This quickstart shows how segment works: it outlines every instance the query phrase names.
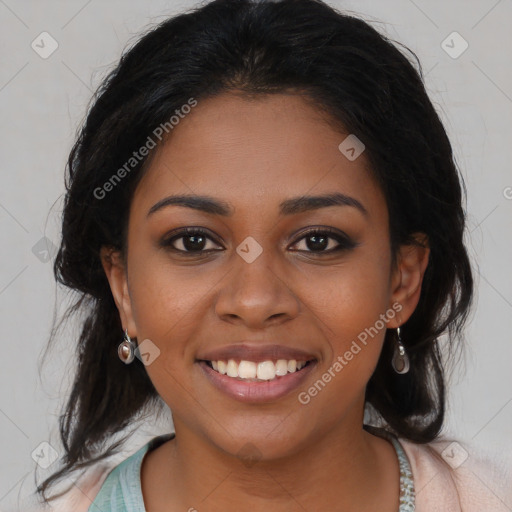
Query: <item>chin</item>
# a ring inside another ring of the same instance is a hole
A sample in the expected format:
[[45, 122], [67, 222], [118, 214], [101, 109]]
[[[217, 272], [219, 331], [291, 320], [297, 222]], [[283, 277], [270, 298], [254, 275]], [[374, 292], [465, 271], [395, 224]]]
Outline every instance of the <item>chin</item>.
[[293, 428], [282, 418], [273, 417], [259, 420], [253, 418], [244, 418], [235, 425], [231, 424], [229, 429], [216, 431], [208, 434], [209, 440], [215, 447], [232, 456], [238, 458], [247, 466], [251, 466], [256, 462], [275, 461], [298, 454], [304, 446], [308, 445], [307, 435], [303, 428]]

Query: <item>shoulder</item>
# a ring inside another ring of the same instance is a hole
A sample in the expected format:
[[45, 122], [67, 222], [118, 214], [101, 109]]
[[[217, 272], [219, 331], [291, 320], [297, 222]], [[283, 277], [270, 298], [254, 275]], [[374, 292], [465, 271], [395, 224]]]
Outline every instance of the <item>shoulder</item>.
[[71, 509], [74, 512], [89, 512], [92, 504], [96, 505], [100, 499], [103, 502], [110, 501], [112, 489], [118, 490], [123, 468], [129, 467], [136, 454], [134, 454], [115, 464], [103, 464], [89, 468], [83, 476], [75, 482], [66, 494], [56, 500], [52, 505], [48, 512], [69, 512]]
[[65, 493], [47, 503], [42, 503], [39, 497], [34, 494], [29, 497], [23, 502], [23, 512], [71, 512], [87, 512], [91, 504], [101, 488], [108, 475], [115, 466], [115, 462], [107, 463], [104, 462], [90, 467], [72, 482], [67, 481], [63, 488], [67, 489]]
[[54, 502], [52, 508], [43, 510], [50, 512], [90, 512], [128, 510], [144, 510], [140, 485], [140, 468], [141, 462], [146, 453], [153, 449], [166, 440], [172, 438], [174, 434], [163, 434], [152, 439], [126, 458], [116, 458], [112, 461], [91, 467], [77, 480], [66, 494]]
[[418, 444], [399, 438], [409, 460], [413, 474], [416, 498], [416, 512], [480, 512], [485, 509], [495, 512], [510, 512], [512, 505], [512, 462], [510, 454], [501, 455], [487, 451], [477, 445], [441, 437], [429, 444]]
[[115, 468], [115, 464], [104, 464], [92, 468], [84, 474], [82, 478], [76, 482], [66, 496], [63, 497], [62, 501], [55, 504], [50, 512], [62, 512], [72, 510], [75, 512], [87, 512], [109, 474]]

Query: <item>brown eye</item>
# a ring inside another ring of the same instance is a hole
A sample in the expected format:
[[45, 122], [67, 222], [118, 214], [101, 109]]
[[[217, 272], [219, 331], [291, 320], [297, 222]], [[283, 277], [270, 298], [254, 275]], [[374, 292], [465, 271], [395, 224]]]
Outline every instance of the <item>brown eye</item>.
[[302, 236], [293, 246], [297, 246], [300, 242], [305, 241], [302, 248], [294, 249], [302, 252], [325, 253], [331, 253], [343, 250], [347, 250], [355, 247], [357, 244], [347, 236], [334, 230], [325, 228], [319, 229], [318, 228], [309, 231]]
[[187, 228], [178, 231], [172, 236], [164, 239], [160, 244], [161, 246], [174, 251], [184, 253], [199, 254], [203, 252], [208, 252], [214, 250], [219, 250], [217, 245], [206, 230], [199, 228]]

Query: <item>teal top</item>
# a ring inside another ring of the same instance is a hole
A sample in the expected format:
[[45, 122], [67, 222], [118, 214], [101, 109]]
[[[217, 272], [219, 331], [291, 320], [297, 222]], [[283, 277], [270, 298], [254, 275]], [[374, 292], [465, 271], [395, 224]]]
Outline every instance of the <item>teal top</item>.
[[[174, 438], [175, 433], [161, 435], [152, 439], [132, 455], [113, 468], [107, 476], [93, 502], [88, 509], [88, 512], [146, 512], [142, 495], [140, 473], [142, 462], [145, 454], [169, 440]], [[406, 454], [397, 438], [388, 432], [364, 425], [365, 429], [376, 435], [388, 438], [392, 443], [397, 453], [400, 467], [400, 504], [398, 512], [414, 512], [415, 494], [411, 468]]]
[[168, 440], [174, 438], [175, 434], [166, 434], [153, 438], [136, 452], [112, 469], [107, 476], [94, 500], [88, 509], [88, 512], [146, 512], [142, 495], [140, 473], [142, 462], [146, 453], [156, 448]]

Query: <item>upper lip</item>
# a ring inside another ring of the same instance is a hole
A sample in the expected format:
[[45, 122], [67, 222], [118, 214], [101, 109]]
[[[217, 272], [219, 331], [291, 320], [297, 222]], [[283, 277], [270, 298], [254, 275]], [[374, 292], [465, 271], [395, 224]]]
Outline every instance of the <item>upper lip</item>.
[[287, 346], [275, 344], [267, 344], [265, 345], [252, 343], [244, 343], [228, 345], [203, 353], [196, 358], [199, 360], [213, 361], [234, 359], [235, 360], [247, 360], [257, 362], [269, 360], [275, 361], [280, 359], [306, 361], [316, 359], [314, 355], [305, 351]]

